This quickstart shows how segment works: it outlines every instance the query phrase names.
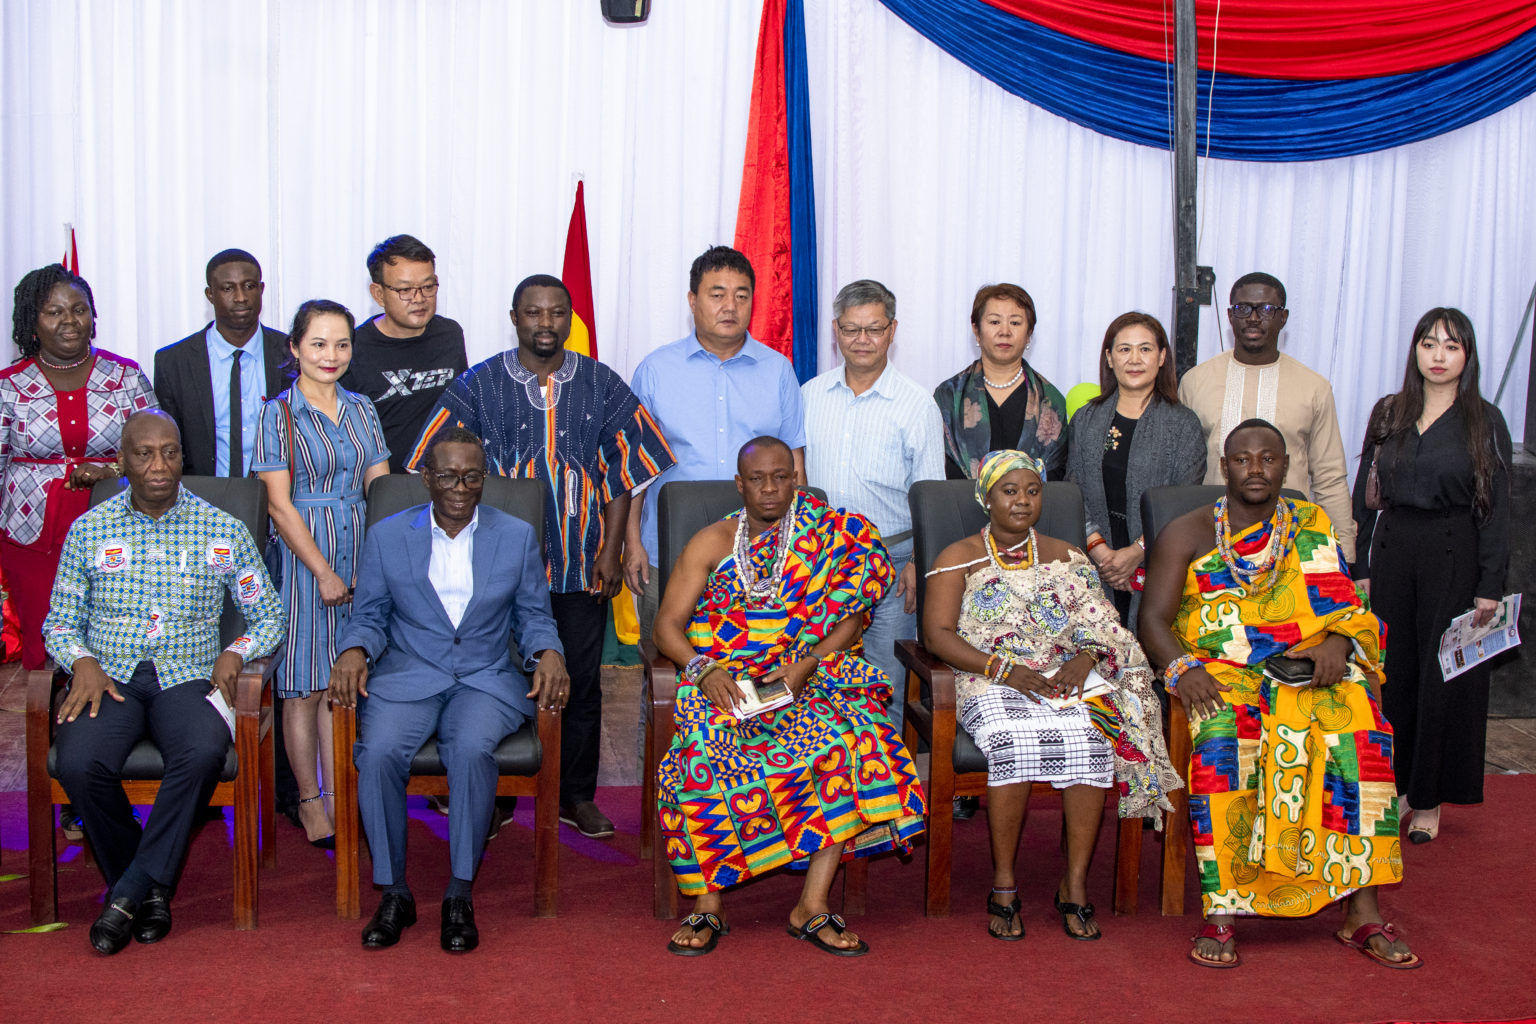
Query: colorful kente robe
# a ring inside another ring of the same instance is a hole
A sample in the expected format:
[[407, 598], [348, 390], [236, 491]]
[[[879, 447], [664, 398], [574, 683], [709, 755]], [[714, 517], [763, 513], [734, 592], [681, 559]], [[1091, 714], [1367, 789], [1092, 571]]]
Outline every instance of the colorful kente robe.
[[[890, 682], [857, 651], [842, 651], [822, 660], [795, 703], [742, 722], [715, 707], [698, 688], [680, 681], [675, 707], [676, 736], [657, 773], [661, 839], [683, 895], [713, 892], [785, 864], [804, 866], [811, 855], [833, 844], [842, 844], [844, 858], [907, 846], [924, 829], [925, 799], [911, 757], [885, 715]], [[869, 522], [802, 493], [778, 600], [761, 609], [746, 606], [736, 573], [734, 551], [712, 571], [687, 635], [696, 652], [715, 659], [730, 675], [757, 677], [803, 657], [848, 615], [865, 615], [893, 582], [893, 570]], [[777, 529], [766, 531], [752, 544], [751, 557], [759, 578], [770, 576]]]
[[[1226, 710], [1213, 718], [1189, 723], [1193, 747], [1189, 769], [1190, 811], [1205, 913], [1303, 917], [1362, 887], [1401, 881], [1402, 865], [1392, 759], [1392, 731], [1371, 688], [1382, 681], [1380, 620], [1362, 607], [1327, 515], [1315, 504], [1288, 501], [1299, 519], [1295, 540], [1281, 556], [1279, 574], [1269, 589], [1246, 592], [1214, 549], [1191, 564], [1173, 632], [1218, 682], [1228, 686]], [[1301, 652], [1324, 641], [1331, 632], [1347, 637], [1355, 649], [1345, 678], [1330, 688], [1292, 687], [1264, 675], [1263, 662], [1273, 655]], [[1272, 519], [1245, 530], [1232, 544], [1239, 557], [1262, 553], [1276, 524]]]

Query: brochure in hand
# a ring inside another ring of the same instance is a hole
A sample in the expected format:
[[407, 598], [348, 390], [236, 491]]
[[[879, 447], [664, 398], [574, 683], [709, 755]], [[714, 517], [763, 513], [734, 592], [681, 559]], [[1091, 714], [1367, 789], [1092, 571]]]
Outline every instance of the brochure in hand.
[[794, 701], [794, 695], [783, 681], [777, 680], [766, 682], [746, 677], [740, 677], [734, 681], [745, 699], [744, 703], [736, 705], [732, 710], [735, 717], [743, 721], [761, 714], [786, 706]]
[[[1043, 697], [1043, 701], [1058, 711], [1076, 705], [1084, 700], [1110, 692], [1114, 687], [1095, 670], [1090, 670], [1084, 681], [1082, 694], [1078, 697], [1075, 693], [1070, 697]], [[1048, 678], [1054, 677], [1059, 670], [1059, 665], [1057, 668], [1041, 674]]]

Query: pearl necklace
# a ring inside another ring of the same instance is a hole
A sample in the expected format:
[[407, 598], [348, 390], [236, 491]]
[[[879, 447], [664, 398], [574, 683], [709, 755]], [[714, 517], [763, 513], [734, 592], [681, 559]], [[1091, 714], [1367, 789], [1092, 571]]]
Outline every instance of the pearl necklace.
[[1264, 577], [1262, 589], [1269, 589], [1278, 577], [1281, 556], [1292, 544], [1299, 525], [1298, 518], [1282, 498], [1276, 501], [1275, 522], [1268, 542], [1256, 561], [1235, 553], [1230, 532], [1227, 497], [1223, 497], [1214, 505], [1213, 516], [1219, 555], [1233, 576], [1245, 590], [1250, 590], [1260, 577]]
[[95, 355], [93, 346], [88, 346], [86, 353], [77, 361], [67, 364], [55, 364], [44, 358], [40, 350], [34, 357], [35, 361], [46, 368], [58, 371], [65, 371], [75, 369], [83, 365]]
[[1017, 564], [1006, 564], [1001, 557], [1001, 553], [993, 536], [990, 523], [983, 528], [983, 534], [988, 556], [994, 565], [1001, 571], [1015, 571], [1025, 569], [1037, 564], [1038, 558], [1037, 542], [1035, 529], [1031, 527], [1026, 538], [1006, 550], [1010, 554], [1027, 545], [1027, 553], [1025, 558]]
[[985, 373], [983, 370], [983, 377], [985, 384], [989, 387], [999, 390], [1005, 390], [1015, 385], [1023, 377], [1024, 369], [1022, 359], [1018, 370], [1014, 376], [1004, 383], [995, 383], [985, 377]]
[[791, 536], [798, 509], [799, 497], [798, 492], [780, 521], [771, 575], [759, 578], [752, 563], [750, 539], [748, 535], [748, 516], [745, 509], [740, 513], [735, 540], [735, 574], [742, 588], [745, 602], [752, 607], [763, 607], [776, 596], [781, 585], [791, 546]]

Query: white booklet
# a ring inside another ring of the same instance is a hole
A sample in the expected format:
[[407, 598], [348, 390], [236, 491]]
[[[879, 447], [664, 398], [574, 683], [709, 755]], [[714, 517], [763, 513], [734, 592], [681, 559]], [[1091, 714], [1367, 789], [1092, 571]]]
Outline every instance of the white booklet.
[[1453, 619], [1441, 639], [1438, 655], [1444, 679], [1450, 680], [1489, 658], [1521, 644], [1518, 625], [1523, 594], [1517, 592], [1506, 596], [1501, 600], [1491, 620], [1482, 628], [1473, 628], [1472, 620], [1476, 610], [1470, 610]]
[[235, 719], [234, 710], [224, 697], [221, 690], [215, 685], [211, 690], [206, 699], [223, 718], [229, 730], [232, 741], [235, 734]]
[[794, 701], [794, 695], [784, 681], [760, 682], [745, 676], [734, 680], [746, 701], [735, 706], [731, 709], [735, 717], [742, 721], [787, 705]]
[[[1073, 706], [1087, 699], [1111, 692], [1114, 688], [1112, 684], [1101, 676], [1095, 669], [1091, 669], [1084, 681], [1081, 697], [1074, 694], [1069, 697], [1045, 697], [1041, 698], [1045, 703], [1058, 710]], [[1053, 678], [1060, 669], [1059, 666], [1051, 671], [1042, 673], [1046, 678]]]

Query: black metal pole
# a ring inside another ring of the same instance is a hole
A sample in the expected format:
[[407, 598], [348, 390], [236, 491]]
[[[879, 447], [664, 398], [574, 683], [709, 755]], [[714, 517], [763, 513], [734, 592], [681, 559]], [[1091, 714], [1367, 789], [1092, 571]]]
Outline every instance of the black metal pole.
[[1176, 368], [1180, 377], [1197, 363], [1199, 316], [1197, 269], [1196, 178], [1197, 56], [1195, 0], [1175, 0], [1175, 128], [1174, 151], [1175, 278], [1173, 327]]

